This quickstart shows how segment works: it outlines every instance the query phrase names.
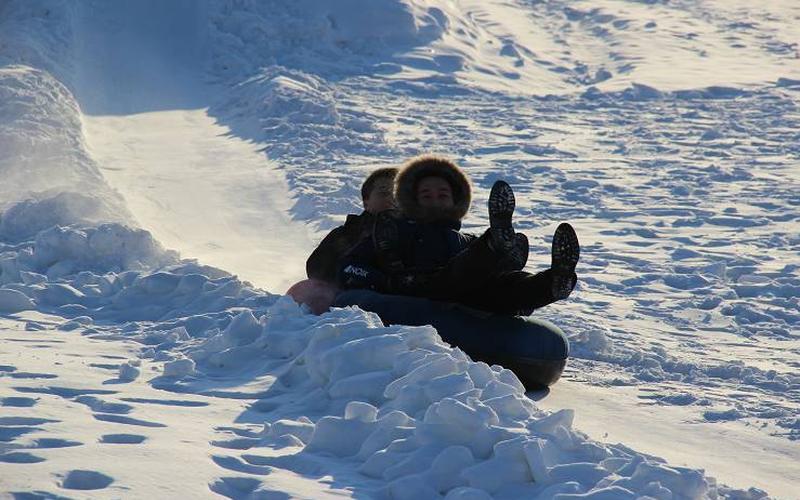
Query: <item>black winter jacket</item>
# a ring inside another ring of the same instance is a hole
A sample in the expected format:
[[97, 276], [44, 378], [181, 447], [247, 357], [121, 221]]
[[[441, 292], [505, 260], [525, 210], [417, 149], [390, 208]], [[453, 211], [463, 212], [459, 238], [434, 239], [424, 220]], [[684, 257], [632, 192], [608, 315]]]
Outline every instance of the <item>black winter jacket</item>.
[[[421, 273], [432, 272], [445, 266], [450, 259], [468, 247], [477, 237], [473, 235], [460, 232], [461, 225], [460, 221], [422, 222], [404, 218], [397, 221], [400, 243], [400, 254], [404, 268], [410, 272]], [[390, 285], [389, 281], [390, 273], [383, 268], [371, 237], [363, 240], [342, 260], [339, 270], [339, 286], [346, 288], [363, 288], [383, 292], [389, 292]]]
[[317, 279], [334, 284], [337, 282], [337, 277], [343, 258], [363, 240], [371, 235], [374, 222], [374, 215], [366, 211], [358, 215], [348, 214], [345, 224], [334, 229], [323, 239], [309, 257], [306, 264], [307, 276], [313, 279]]

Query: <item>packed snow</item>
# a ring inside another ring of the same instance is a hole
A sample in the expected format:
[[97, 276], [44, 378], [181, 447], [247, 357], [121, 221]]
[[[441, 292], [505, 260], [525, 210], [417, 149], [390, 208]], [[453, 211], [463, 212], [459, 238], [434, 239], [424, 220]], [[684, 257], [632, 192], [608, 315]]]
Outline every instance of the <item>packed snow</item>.
[[[797, 498], [800, 427], [800, 63], [800, 6], [732, 1], [533, 1], [415, 0], [189, 1], [10, 0], [0, 3], [0, 408], [0, 492], [16, 498], [133, 497], [323, 498], [333, 496], [470, 499]], [[367, 172], [431, 150], [456, 158], [475, 182], [475, 200], [466, 227], [476, 232], [488, 224], [484, 202], [492, 182], [503, 177], [517, 192], [515, 227], [531, 239], [530, 271], [547, 266], [551, 231], [565, 219], [576, 227], [582, 244], [579, 287], [568, 300], [535, 312], [568, 332], [572, 354], [564, 376], [549, 392], [527, 393], [511, 371], [477, 362], [442, 341], [433, 327], [386, 326], [372, 313], [348, 307], [316, 316], [281, 294], [303, 275], [305, 259], [325, 232], [360, 210], [359, 187]]]

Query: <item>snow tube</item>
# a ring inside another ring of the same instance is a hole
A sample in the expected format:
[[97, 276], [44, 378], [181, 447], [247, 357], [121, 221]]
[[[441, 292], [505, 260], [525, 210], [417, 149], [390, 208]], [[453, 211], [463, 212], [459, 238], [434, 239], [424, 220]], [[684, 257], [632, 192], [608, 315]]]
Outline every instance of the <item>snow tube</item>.
[[335, 285], [316, 279], [307, 279], [296, 283], [287, 290], [286, 295], [290, 296], [299, 304], [306, 305], [313, 314], [318, 315], [328, 311], [336, 296], [339, 290]]
[[497, 315], [465, 307], [458, 304], [413, 297], [381, 294], [367, 290], [348, 290], [338, 294], [332, 306], [336, 307], [355, 306], [376, 313], [385, 324], [397, 324], [414, 326], [431, 325], [437, 330], [444, 341], [463, 350], [474, 360], [500, 365], [513, 371], [528, 390], [537, 390], [551, 385], [558, 380], [566, 364], [569, 352], [568, 340], [562, 330], [546, 321], [524, 317]]

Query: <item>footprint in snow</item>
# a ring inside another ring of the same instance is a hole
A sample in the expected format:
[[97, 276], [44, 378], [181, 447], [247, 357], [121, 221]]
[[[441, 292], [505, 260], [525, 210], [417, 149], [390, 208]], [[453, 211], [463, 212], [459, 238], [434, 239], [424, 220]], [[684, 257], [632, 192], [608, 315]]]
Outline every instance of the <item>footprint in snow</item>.
[[[18, 417], [6, 416], [0, 418], [0, 443], [7, 443], [15, 441], [19, 437], [32, 432], [44, 430], [40, 426], [47, 423], [59, 422], [58, 420], [30, 417]], [[34, 462], [11, 462], [14, 463], [36, 463]], [[7, 462], [13, 460], [13, 456], [11, 459], [1, 460]]]
[[115, 371], [119, 370], [120, 364], [106, 363], [90, 363], [89, 365], [90, 367], [103, 369]]
[[[213, 492], [229, 498], [244, 498], [252, 496], [253, 492], [261, 486], [262, 482], [254, 478], [242, 477], [224, 477], [218, 479], [213, 483], [209, 485], [209, 489]], [[283, 498], [289, 498], [287, 496]], [[275, 497], [276, 499], [281, 497]]]
[[125, 360], [129, 359], [124, 356], [116, 355], [99, 355], [98, 357], [106, 359], [117, 360]]
[[272, 467], [255, 465], [248, 463], [237, 457], [217, 455], [212, 455], [212, 460], [215, 464], [221, 467], [232, 471], [256, 475], [267, 475], [271, 473], [273, 469]]
[[95, 413], [93, 415], [95, 419], [102, 421], [115, 423], [145, 427], [167, 427], [167, 425], [161, 423], [138, 419], [115, 414]]
[[14, 500], [59, 500], [66, 499], [66, 497], [50, 492], [38, 490], [34, 491], [18, 491], [9, 493]]
[[5, 397], [0, 399], [0, 406], [9, 407], [32, 407], [37, 404], [38, 400], [33, 398], [23, 397]]
[[211, 441], [211, 445], [219, 448], [239, 450], [247, 450], [255, 446], [260, 442], [262, 437], [258, 431], [246, 428], [220, 426], [214, 429], [216, 432], [225, 434], [227, 439], [220, 439]]
[[146, 436], [134, 434], [106, 434], [101, 437], [100, 443], [107, 444], [139, 444], [143, 442], [147, 439]]
[[127, 414], [134, 408], [130, 405], [121, 403], [110, 403], [93, 396], [84, 395], [75, 398], [76, 402], [86, 405], [94, 412], [100, 413], [121, 414]]
[[214, 483], [209, 484], [209, 489], [213, 492], [232, 499], [247, 498], [258, 498], [268, 500], [283, 500], [293, 498], [287, 493], [264, 488], [263, 483], [257, 479], [244, 477], [225, 477], [217, 479]]
[[28, 464], [37, 463], [45, 461], [45, 459], [41, 457], [25, 452], [11, 452], [7, 453], [0, 454], [0, 463], [21, 464]]
[[247, 450], [257, 445], [260, 441], [259, 439], [249, 438], [234, 438], [236, 439], [224, 440], [214, 440], [209, 443], [213, 446], [227, 449], [242, 450]]
[[119, 398], [122, 400], [128, 402], [170, 406], [185, 407], [201, 407], [208, 406], [209, 402], [200, 401], [165, 399], [135, 398]]
[[72, 470], [65, 475], [61, 485], [62, 488], [74, 490], [96, 490], [106, 488], [115, 480], [109, 476], [96, 471], [84, 470]]
[[50, 379], [57, 378], [57, 375], [53, 374], [45, 373], [19, 372], [14, 372], [9, 374], [10, 377], [16, 379]]
[[0, 443], [6, 443], [14, 441], [17, 438], [24, 435], [32, 432], [42, 430], [37, 427], [15, 426], [0, 426]]
[[80, 446], [84, 444], [82, 442], [67, 440], [68, 439], [52, 438], [41, 438], [33, 441], [33, 442], [30, 446], [26, 446], [26, 448], [41, 449], [47, 449], [71, 447]]
[[28, 417], [0, 417], [0, 426], [15, 426], [38, 425], [49, 423], [59, 422], [59, 420], [48, 419], [44, 418]]
[[262, 431], [249, 428], [241, 427], [223, 426], [215, 427], [215, 431], [222, 432], [227, 432], [232, 433], [238, 436], [248, 438], [259, 438], [261, 434], [259, 433]]
[[103, 395], [114, 394], [118, 391], [95, 389], [77, 389], [65, 387], [57, 387], [52, 386], [48, 387], [13, 387], [17, 392], [27, 393], [46, 394], [59, 396], [65, 398], [72, 398], [83, 395]]

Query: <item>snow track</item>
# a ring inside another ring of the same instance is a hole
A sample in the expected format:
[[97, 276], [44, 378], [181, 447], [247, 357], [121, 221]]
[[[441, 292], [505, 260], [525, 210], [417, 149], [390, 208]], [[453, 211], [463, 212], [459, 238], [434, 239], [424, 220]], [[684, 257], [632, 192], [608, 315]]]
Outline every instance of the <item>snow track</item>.
[[122, 194], [135, 219], [166, 247], [180, 251], [182, 256], [224, 269], [269, 290], [281, 291], [305, 276], [304, 256], [312, 242], [304, 226], [291, 220], [284, 208], [291, 205], [286, 182], [258, 146], [236, 137], [207, 114], [207, 109], [222, 90], [204, 82], [205, 13], [202, 2], [167, 2], [148, 1], [113, 4], [106, 2], [84, 2], [78, 5], [76, 17], [76, 93], [82, 109], [88, 148], [107, 181]]
[[[286, 209], [290, 204], [286, 183], [255, 145], [231, 136], [226, 128], [219, 125], [202, 110], [167, 110], [126, 116], [85, 117], [89, 150], [100, 166], [108, 182], [122, 193], [136, 219], [168, 248], [178, 249], [184, 258], [195, 258], [204, 263], [224, 269], [264, 289], [282, 291], [305, 276], [304, 256], [311, 243], [303, 225], [291, 221]], [[274, 262], [283, 262], [279, 268]]]

